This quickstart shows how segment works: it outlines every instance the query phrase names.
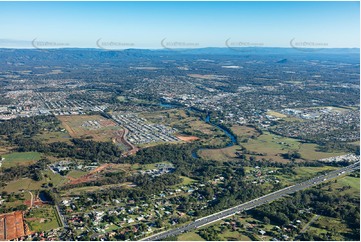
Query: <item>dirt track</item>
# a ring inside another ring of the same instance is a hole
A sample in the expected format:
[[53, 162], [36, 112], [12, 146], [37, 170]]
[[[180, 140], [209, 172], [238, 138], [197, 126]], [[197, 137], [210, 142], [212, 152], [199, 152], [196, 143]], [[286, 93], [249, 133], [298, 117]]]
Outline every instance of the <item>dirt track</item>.
[[183, 141], [189, 142], [192, 141], [199, 140], [199, 138], [195, 136], [176, 136], [177, 138]]
[[74, 179], [69, 182], [69, 184], [78, 184], [95, 180], [97, 178], [93, 176], [100, 172], [112, 166], [110, 165], [112, 164], [104, 164], [92, 170], [87, 174], [77, 179]]

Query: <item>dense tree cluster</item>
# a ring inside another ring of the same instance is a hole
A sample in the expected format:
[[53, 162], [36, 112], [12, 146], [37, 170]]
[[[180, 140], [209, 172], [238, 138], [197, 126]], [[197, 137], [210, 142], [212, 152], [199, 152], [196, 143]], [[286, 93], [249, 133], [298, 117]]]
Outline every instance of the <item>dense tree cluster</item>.
[[19, 137], [19, 136], [11, 140], [12, 143], [18, 146], [17, 151], [21, 152], [32, 151], [37, 151], [37, 152], [53, 154], [59, 157], [67, 157], [79, 159], [95, 161], [102, 162], [114, 162], [118, 160], [121, 155], [121, 151], [113, 143], [109, 142], [97, 142], [89, 140], [75, 139], [71, 139], [71, 144], [64, 142], [56, 142], [48, 144], [45, 144], [33, 139], [29, 138]]
[[22, 117], [14, 119], [4, 121], [0, 122], [0, 135], [14, 136], [18, 134], [22, 136], [26, 136], [29, 137], [33, 136], [38, 133], [43, 129], [51, 130], [56, 128], [60, 123], [58, 119], [54, 116], [35, 116], [33, 117]]

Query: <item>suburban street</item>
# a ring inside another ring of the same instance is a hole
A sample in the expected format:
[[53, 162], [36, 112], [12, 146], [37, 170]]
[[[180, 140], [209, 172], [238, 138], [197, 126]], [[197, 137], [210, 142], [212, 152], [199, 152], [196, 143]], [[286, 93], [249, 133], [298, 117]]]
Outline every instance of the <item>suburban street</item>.
[[300, 190], [303, 190], [321, 183], [328, 181], [337, 177], [345, 174], [350, 173], [360, 168], [360, 162], [358, 162], [353, 164], [334, 171], [328, 173], [324, 175], [318, 176], [308, 180], [292, 186], [287, 187], [250, 201], [242, 204], [222, 211], [196, 220], [186, 225], [174, 229], [159, 233], [141, 240], [146, 241], [154, 241], [166, 238], [166, 237], [179, 235], [180, 234], [206, 225], [233, 215], [233, 214], [247, 210], [249, 210], [255, 207], [260, 206], [266, 203], [269, 203], [284, 196], [291, 194]]

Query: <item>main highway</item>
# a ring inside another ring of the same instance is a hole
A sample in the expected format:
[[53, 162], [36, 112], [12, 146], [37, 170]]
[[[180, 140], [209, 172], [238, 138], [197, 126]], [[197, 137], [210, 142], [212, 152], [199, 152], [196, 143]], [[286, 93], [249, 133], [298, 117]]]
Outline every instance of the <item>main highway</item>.
[[251, 209], [255, 207], [260, 206], [264, 204], [269, 203], [282, 197], [308, 188], [324, 182], [328, 181], [337, 177], [360, 169], [360, 162], [356, 162], [356, 163], [328, 173], [313, 178], [295, 185], [284, 188], [268, 194], [250, 201], [228, 209], [210, 215], [196, 220], [190, 223], [177, 228], [162, 232], [143, 239], [143, 241], [153, 241], [160, 240], [166, 238], [170, 236], [175, 236], [180, 234], [203, 226], [228, 217], [240, 212]]

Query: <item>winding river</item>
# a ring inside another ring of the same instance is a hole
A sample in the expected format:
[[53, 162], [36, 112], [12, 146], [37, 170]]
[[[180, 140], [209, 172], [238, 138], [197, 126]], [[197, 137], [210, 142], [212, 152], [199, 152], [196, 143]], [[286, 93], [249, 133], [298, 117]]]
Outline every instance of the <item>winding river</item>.
[[[212, 123], [211, 120], [210, 114], [208, 114], [205, 119], [201, 119], [207, 123], [212, 125], [220, 129], [224, 132], [226, 136], [230, 138], [230, 142], [224, 147], [229, 147], [234, 145], [237, 144], [237, 138], [232, 134], [222, 127], [215, 123]], [[160, 102], [159, 106], [166, 108], [175, 108], [179, 107], [178, 105], [166, 103]], [[209, 149], [207, 148], [200, 148], [192, 151], [192, 157], [197, 159], [201, 159], [200, 158], [198, 155], [198, 151], [206, 149]]]
[[[230, 139], [231, 141], [224, 147], [229, 147], [234, 145], [237, 144], [237, 138], [232, 134], [226, 130], [222, 127], [215, 123], [212, 123], [210, 120], [210, 115], [208, 114], [204, 120], [205, 122], [214, 126], [222, 130]], [[207, 148], [198, 148], [200, 149], [193, 150], [192, 155], [193, 158], [195, 158], [199, 159], [198, 151], [206, 149]]]

